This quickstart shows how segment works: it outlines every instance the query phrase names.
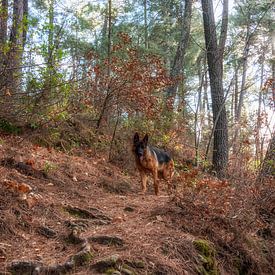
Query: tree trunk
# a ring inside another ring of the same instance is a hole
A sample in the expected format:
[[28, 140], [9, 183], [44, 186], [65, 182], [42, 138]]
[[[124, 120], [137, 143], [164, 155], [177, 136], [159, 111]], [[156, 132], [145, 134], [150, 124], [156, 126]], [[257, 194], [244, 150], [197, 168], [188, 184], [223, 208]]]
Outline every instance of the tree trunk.
[[148, 34], [148, 30], [147, 15], [147, 0], [144, 0], [144, 43], [145, 49], [148, 49], [149, 47]]
[[234, 87], [234, 118], [233, 116], [234, 122], [236, 117], [238, 105], [239, 91], [239, 80], [238, 76], [239, 72], [239, 67], [236, 63], [235, 69], [234, 84], [235, 84]]
[[99, 117], [97, 121], [96, 127], [96, 131], [98, 131], [105, 116], [106, 118], [107, 114], [109, 103], [111, 90], [109, 82], [110, 80], [110, 73], [111, 51], [111, 46], [112, 22], [112, 1], [110, 0], [108, 0], [108, 25], [107, 50], [107, 58], [108, 62], [107, 67], [107, 78], [108, 83], [106, 88], [106, 92], [104, 101]]
[[44, 80], [43, 87], [43, 88], [37, 98], [36, 97], [35, 105], [32, 111], [34, 115], [43, 113], [47, 113], [48, 106], [51, 105], [51, 98], [53, 95], [53, 77], [55, 68], [54, 67], [54, 49], [55, 51], [54, 36], [55, 29], [54, 22], [54, 8], [55, 0], [50, 0], [49, 2], [48, 13], [48, 26], [47, 49], [47, 55], [45, 59], [46, 63], [46, 69], [47, 69]]
[[[239, 95], [238, 106], [236, 116], [236, 120], [238, 123], [241, 117], [241, 113], [243, 105], [244, 96], [246, 89], [246, 84], [247, 66], [247, 61], [250, 48], [250, 44], [249, 41], [248, 41], [245, 46], [243, 53], [243, 58], [242, 56], [243, 61], [242, 68], [243, 66], [242, 72], [242, 76], [240, 93]], [[248, 33], [247, 36], [249, 35]]]
[[0, 13], [0, 96], [6, 95], [5, 94], [5, 88], [4, 90], [6, 80], [4, 76], [6, 71], [7, 63], [6, 54], [4, 53], [4, 49], [7, 42], [7, 30], [8, 10], [8, 0], [1, 0]]
[[21, 69], [19, 68], [21, 64], [23, 51], [26, 39], [27, 22], [28, 10], [28, 0], [14, 0], [13, 7], [13, 15], [12, 26], [9, 40], [10, 40], [9, 63], [8, 73], [9, 77], [9, 85], [12, 89], [14, 93], [18, 92], [20, 86], [21, 80]]
[[107, 51], [108, 57], [108, 78], [110, 75], [110, 66], [111, 50], [111, 40], [112, 24], [112, 1], [110, 0], [108, 0], [108, 42], [107, 46], [108, 52]]
[[22, 70], [21, 68], [23, 51], [26, 39], [27, 27], [28, 5], [28, 0], [13, 0], [13, 11], [11, 29], [9, 39], [7, 36], [7, 23], [6, 18], [8, 14], [7, 5], [9, 1], [2, 0], [1, 7], [3, 7], [2, 13], [4, 13], [3, 18], [1, 15], [1, 23], [0, 46], [4, 46], [5, 44], [9, 43], [9, 47], [7, 53], [4, 55], [0, 56], [2, 68], [3, 68], [1, 78], [1, 93], [7, 95], [1, 103], [0, 109], [4, 111], [0, 116], [2, 116], [6, 119], [16, 122], [21, 118], [17, 116], [18, 108], [20, 103], [19, 101], [21, 89], [22, 77]]
[[[170, 73], [171, 78], [180, 78], [182, 75], [183, 66], [184, 62], [184, 58], [188, 45], [189, 41], [191, 24], [192, 6], [192, 0], [185, 0], [184, 13], [182, 21], [181, 19], [182, 24], [181, 29], [181, 38], [179, 42]], [[176, 79], [174, 85], [170, 86], [167, 90], [167, 96], [169, 99], [169, 103], [168, 105], [173, 107], [176, 94], [180, 81], [180, 79]]]
[[8, 11], [8, 0], [1, 0], [0, 13], [0, 67], [2, 71], [3, 61], [3, 56], [4, 56], [3, 52], [5, 44], [7, 41], [7, 29]]
[[46, 98], [47, 98], [51, 97], [52, 93], [52, 83], [54, 72], [54, 52], [55, 48], [54, 41], [54, 33], [55, 29], [54, 22], [54, 8], [55, 0], [50, 0], [49, 6], [48, 17], [49, 30], [48, 31], [48, 47], [47, 66], [47, 74], [45, 81], [45, 88]]
[[20, 83], [20, 76], [21, 70], [19, 69], [23, 52], [23, 45], [24, 41], [23, 36], [24, 25], [23, 21], [24, 13], [24, 2], [26, 1], [20, 0], [14, 0], [13, 11], [13, 18], [11, 31], [10, 36], [10, 42], [11, 46], [9, 54], [9, 69], [10, 70], [9, 77], [9, 85], [15, 94], [19, 89]]
[[255, 141], [256, 153], [256, 157], [257, 163], [261, 163], [263, 161], [262, 157], [261, 142], [261, 135], [260, 130], [262, 126], [262, 116], [261, 118], [262, 112], [262, 107], [263, 85], [264, 71], [265, 51], [266, 50], [265, 47], [262, 47], [262, 53], [260, 58], [261, 66], [261, 75], [259, 91], [258, 105], [257, 116], [257, 122], [255, 132]]
[[24, 23], [23, 32], [23, 47], [25, 46], [27, 38], [28, 22], [29, 13], [28, 0], [23, 0], [23, 16], [24, 20], [23, 25]]
[[272, 42], [272, 57], [273, 55], [272, 64], [272, 92], [273, 106], [275, 109], [275, 57], [274, 59], [275, 53], [275, 30], [274, 27], [271, 34]]
[[205, 53], [203, 68], [204, 68], [204, 76], [203, 93], [203, 107], [204, 113], [203, 117], [207, 118], [204, 121], [203, 119], [203, 123], [209, 125], [209, 124], [212, 119], [210, 107], [208, 96], [208, 88], [209, 84], [208, 77], [207, 58]]
[[213, 167], [217, 174], [217, 176], [221, 178], [225, 176], [228, 160], [228, 139], [227, 116], [225, 106], [225, 102], [222, 79], [223, 75], [223, 51], [226, 34], [227, 26], [228, 1], [224, 0], [223, 18], [224, 16], [223, 24], [221, 29], [220, 48], [217, 44], [216, 28], [215, 24], [212, 0], [202, 0], [203, 17], [205, 38], [207, 53], [207, 58], [209, 70], [212, 104], [212, 108], [214, 124], [214, 134], [213, 157]]
[[204, 70], [203, 72], [204, 55], [200, 55], [200, 56], [197, 61], [199, 82], [198, 95], [197, 104], [195, 114], [195, 119], [194, 123], [195, 127], [195, 149], [196, 153], [195, 158], [195, 162], [196, 166], [198, 165], [199, 161], [200, 151], [199, 153], [199, 148], [202, 136], [203, 126], [203, 122], [204, 116], [202, 111], [203, 109], [203, 94], [202, 96], [206, 72]]

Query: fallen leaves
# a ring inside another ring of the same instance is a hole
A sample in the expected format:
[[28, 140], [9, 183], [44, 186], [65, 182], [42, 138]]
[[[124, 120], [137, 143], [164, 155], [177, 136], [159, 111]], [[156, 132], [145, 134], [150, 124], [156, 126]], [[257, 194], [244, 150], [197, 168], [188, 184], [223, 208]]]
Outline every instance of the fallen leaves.
[[32, 187], [30, 185], [23, 183], [18, 183], [14, 181], [8, 180], [5, 179], [2, 183], [6, 188], [16, 193], [21, 194], [26, 194], [31, 192], [32, 191]]
[[33, 192], [33, 188], [29, 185], [25, 183], [20, 183], [10, 180], [5, 179], [0, 183], [8, 190], [12, 192], [16, 195], [18, 196], [21, 201], [26, 201], [27, 204], [29, 208], [31, 208], [35, 206], [42, 198], [42, 196]]

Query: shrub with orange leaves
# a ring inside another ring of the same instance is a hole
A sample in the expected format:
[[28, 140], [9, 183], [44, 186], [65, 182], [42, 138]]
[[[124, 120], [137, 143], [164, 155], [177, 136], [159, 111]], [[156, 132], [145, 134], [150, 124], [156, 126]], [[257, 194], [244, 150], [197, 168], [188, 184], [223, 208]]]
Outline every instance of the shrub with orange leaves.
[[[181, 172], [177, 178], [177, 185], [180, 186], [178, 193], [178, 201], [185, 201], [187, 197], [191, 198], [192, 203], [197, 207], [202, 207], [207, 210], [208, 213], [212, 213], [214, 215], [230, 216], [234, 216], [236, 208], [241, 209], [244, 202], [245, 204], [245, 200], [239, 199], [242, 195], [234, 185], [229, 183], [227, 180], [220, 180], [210, 175], [201, 172], [196, 168], [190, 170], [185, 172]], [[253, 196], [253, 187], [246, 187], [247, 195], [246, 193], [247, 199]]]
[[90, 104], [98, 110], [99, 117], [116, 113], [118, 109], [122, 114], [142, 113], [149, 117], [154, 116], [160, 112], [163, 89], [172, 83], [172, 82], [162, 64], [161, 60], [158, 56], [150, 54], [144, 54], [131, 45], [131, 37], [124, 33], [118, 34], [118, 43], [112, 46], [110, 56], [102, 60], [94, 53], [89, 55], [90, 59], [89, 75], [90, 77], [90, 88], [86, 95], [85, 103]]

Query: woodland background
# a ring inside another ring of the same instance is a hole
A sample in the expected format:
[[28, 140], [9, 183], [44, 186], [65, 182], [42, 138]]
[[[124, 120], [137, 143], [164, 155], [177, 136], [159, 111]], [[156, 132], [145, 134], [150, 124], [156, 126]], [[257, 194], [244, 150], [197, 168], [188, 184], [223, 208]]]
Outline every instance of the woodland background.
[[274, 134], [274, 90], [272, 80], [274, 76], [274, 59], [272, 61], [272, 45], [274, 57], [274, 39], [272, 43], [272, 33], [274, 37], [274, 8], [271, 1], [218, 1], [211, 5], [211, 1], [180, 1], [55, 1], [1, 0], [0, 49], [1, 128], [13, 132], [20, 132], [23, 128], [35, 131], [44, 129], [41, 142], [49, 146], [56, 146], [66, 150], [82, 145], [91, 145], [97, 150], [109, 152], [109, 159], [125, 158], [129, 151], [125, 150], [134, 131], [148, 132], [152, 137], [152, 142], [173, 151], [174, 156], [208, 167], [213, 164], [215, 172], [222, 177], [226, 167], [235, 171], [242, 167], [240, 172], [257, 170], [261, 164], [270, 139]]
[[[0, 274], [6, 274], [58, 274], [72, 272], [76, 274], [260, 274], [274, 274], [275, 266], [275, 190], [274, 182], [275, 160], [275, 58], [274, 2], [270, 0], [213, 1], [171, 0], [93, 0], [89, 1], [31, 0], [0, 0], [0, 213]], [[169, 151], [175, 162], [174, 192], [167, 197], [165, 185], [161, 183], [161, 196], [154, 197], [151, 185], [146, 195], [140, 195], [139, 176], [134, 165], [132, 150], [134, 132], [149, 133], [149, 143]]]

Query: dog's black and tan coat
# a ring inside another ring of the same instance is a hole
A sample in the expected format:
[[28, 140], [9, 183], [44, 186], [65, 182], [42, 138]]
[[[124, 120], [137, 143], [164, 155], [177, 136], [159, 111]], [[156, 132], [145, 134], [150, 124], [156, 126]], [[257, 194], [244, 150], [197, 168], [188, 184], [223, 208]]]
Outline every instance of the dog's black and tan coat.
[[154, 186], [155, 194], [158, 195], [159, 193], [159, 178], [162, 178], [166, 180], [168, 185], [168, 192], [171, 188], [171, 180], [173, 176], [174, 172], [174, 163], [172, 159], [167, 152], [157, 148], [148, 145], [148, 137], [147, 133], [141, 141], [138, 133], [135, 133], [133, 141], [133, 152], [135, 156], [136, 164], [137, 168], [140, 172], [141, 180], [142, 192], [145, 193], [147, 188], [147, 183], [148, 175], [152, 174], [154, 182]]

